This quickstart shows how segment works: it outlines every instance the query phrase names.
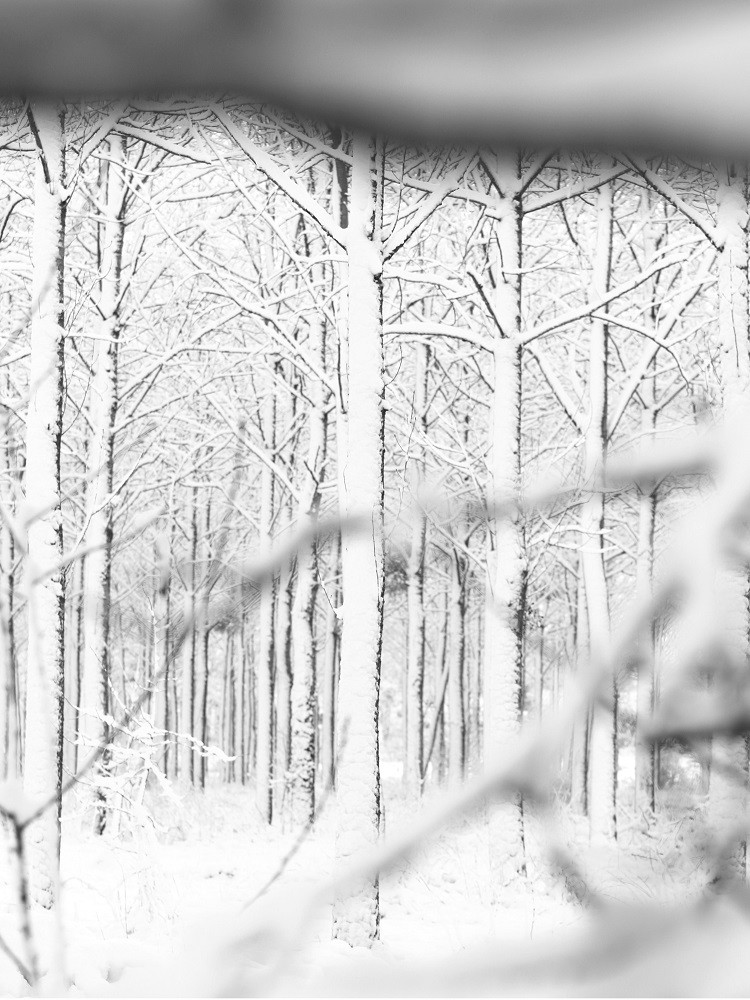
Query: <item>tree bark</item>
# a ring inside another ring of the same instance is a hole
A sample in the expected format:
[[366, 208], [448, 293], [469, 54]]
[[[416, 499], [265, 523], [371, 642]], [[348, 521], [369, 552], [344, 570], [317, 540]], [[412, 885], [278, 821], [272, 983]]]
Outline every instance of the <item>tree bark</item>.
[[[288, 561], [281, 568], [277, 584], [274, 631], [274, 695], [276, 707], [275, 731], [276, 755], [273, 786], [276, 803], [274, 807], [274, 820], [281, 820], [288, 811], [291, 755], [291, 706], [292, 678], [291, 617], [293, 582], [291, 566]], [[290, 522], [289, 509], [290, 498], [286, 498], [282, 503], [283, 523], [280, 530]]]
[[[590, 324], [589, 353], [589, 410], [584, 443], [584, 476], [589, 495], [582, 508], [581, 520], [584, 536], [581, 555], [587, 605], [589, 655], [594, 666], [600, 666], [608, 653], [610, 638], [609, 606], [603, 544], [604, 518], [604, 495], [599, 485], [604, 478], [607, 441], [607, 325], [602, 319], [591, 319]], [[593, 706], [590, 738], [588, 811], [591, 838], [607, 840], [616, 837], [616, 779], [617, 775], [616, 718], [616, 695], [614, 678], [610, 678], [605, 696]], [[612, 185], [605, 184], [598, 189], [596, 206], [596, 243], [591, 283], [592, 299], [600, 298], [608, 290], [612, 248]]]
[[[349, 277], [348, 304], [346, 411], [341, 472], [343, 614], [337, 736], [337, 864], [343, 864], [354, 855], [371, 847], [378, 840], [380, 817], [380, 779], [378, 722], [384, 588], [383, 557], [384, 366], [382, 312], [382, 245], [383, 161], [379, 141], [356, 134], [352, 144], [353, 159], [347, 249]], [[371, 876], [341, 892], [334, 904], [334, 937], [353, 945], [369, 946], [379, 935], [379, 877]]]
[[[255, 708], [256, 759], [255, 776], [256, 804], [261, 816], [266, 823], [270, 824], [273, 817], [273, 722], [274, 590], [273, 581], [269, 578], [263, 581], [260, 595], [258, 656], [255, 668], [256, 685]], [[272, 527], [274, 492], [274, 482], [273, 471], [265, 462], [262, 467], [260, 489], [259, 552], [261, 560], [269, 556], [272, 543]], [[269, 392], [263, 404], [263, 426], [266, 448], [272, 455], [275, 448], [276, 406], [274, 392]]]
[[27, 831], [31, 900], [38, 906], [51, 909], [57, 897], [59, 865], [62, 749], [62, 702], [64, 659], [64, 606], [60, 469], [64, 360], [63, 294], [65, 227], [66, 214], [64, 112], [61, 106], [34, 104], [30, 108], [39, 149], [35, 169], [35, 200], [32, 244], [33, 262], [30, 375], [25, 489], [29, 510], [27, 574], [28, 626], [24, 775], [24, 791], [32, 802], [51, 804]]
[[[292, 777], [292, 809], [294, 823], [299, 826], [312, 823], [315, 814], [316, 736], [315, 689], [316, 658], [314, 640], [316, 548], [312, 535], [316, 524], [320, 503], [320, 486], [325, 458], [326, 434], [325, 390], [319, 380], [312, 380], [309, 391], [310, 409], [308, 420], [308, 448], [300, 490], [297, 526], [309, 528], [309, 539], [302, 542], [297, 551], [297, 580], [292, 612], [292, 636], [293, 654], [291, 767]], [[308, 353], [322, 369], [324, 364], [325, 344], [324, 320], [314, 316], [309, 325]]]
[[[110, 656], [109, 630], [112, 546], [112, 509], [110, 505], [114, 462], [114, 429], [118, 400], [117, 367], [120, 326], [120, 284], [124, 230], [123, 211], [124, 189], [124, 140], [116, 135], [107, 141], [107, 156], [102, 161], [99, 178], [99, 190], [105, 206], [105, 214], [99, 228], [100, 265], [98, 306], [101, 318], [94, 348], [93, 373], [90, 389], [90, 407], [89, 484], [87, 494], [87, 525], [84, 535], [87, 552], [84, 566], [82, 675], [79, 708], [79, 735], [86, 752], [108, 741], [107, 717], [109, 698]], [[88, 776], [87, 783], [92, 782], [90, 801], [95, 832], [102, 834], [106, 823], [106, 797], [101, 786], [97, 787], [97, 775], [105, 776], [108, 758], [104, 755], [93, 776]]]
[[[497, 159], [495, 174], [501, 205], [495, 229], [497, 244], [493, 267], [495, 286], [494, 311], [498, 324], [494, 340], [494, 367], [491, 434], [491, 489], [489, 523], [491, 548], [489, 552], [483, 688], [483, 737], [485, 766], [490, 766], [519, 731], [522, 690], [522, 646], [526, 568], [523, 529], [518, 500], [520, 492], [521, 376], [521, 270], [522, 266], [520, 156], [508, 153]], [[492, 881], [503, 884], [526, 874], [523, 811], [520, 795], [506, 803], [489, 805]]]
[[413, 508], [410, 551], [408, 560], [407, 605], [407, 656], [405, 722], [405, 759], [404, 776], [407, 793], [413, 796], [421, 795], [423, 782], [424, 730], [425, 616], [424, 604], [426, 520], [421, 505], [420, 492], [425, 470], [424, 444], [427, 428], [426, 400], [429, 363], [429, 348], [424, 342], [418, 342], [415, 347], [414, 391], [413, 406], [414, 434], [411, 443], [412, 456], [409, 462], [408, 476]]
[[197, 571], [196, 565], [198, 536], [197, 511], [197, 487], [192, 487], [191, 495], [190, 547], [186, 572], [186, 585], [184, 619], [184, 638], [182, 648], [182, 682], [180, 719], [181, 751], [179, 755], [180, 778], [183, 782], [193, 784], [195, 780], [195, 758], [192, 741], [195, 731], [194, 723], [195, 701], [195, 661], [196, 645], [195, 614]]
[[[13, 622], [14, 590], [14, 550], [13, 535], [4, 523], [0, 528], [0, 753], [2, 757], [0, 764], [0, 780], [18, 778], [20, 763], [20, 708]], [[10, 411], [6, 409], [3, 414], [2, 425], [2, 441], [0, 445], [1, 477], [0, 494], [4, 506], [10, 513], [13, 509], [12, 492], [13, 460], [14, 450], [10, 419]]]
[[335, 708], [337, 699], [339, 651], [339, 622], [337, 610], [340, 598], [338, 580], [340, 569], [339, 565], [340, 543], [339, 534], [335, 532], [331, 547], [330, 562], [330, 584], [326, 587], [325, 634], [325, 646], [323, 652], [323, 666], [320, 684], [319, 703], [320, 725], [320, 775], [323, 789], [333, 788], [335, 780]]
[[451, 554], [448, 632], [448, 735], [447, 739], [448, 751], [448, 777], [451, 784], [458, 784], [463, 780], [465, 772], [466, 738], [464, 708], [464, 680], [466, 640], [465, 631], [466, 598], [464, 585], [466, 570], [465, 561], [461, 553], [455, 551]]
[[[637, 808], [653, 813], [656, 805], [655, 745], [646, 732], [647, 725], [653, 714], [655, 687], [655, 636], [653, 623], [649, 623], [640, 642], [638, 669], [635, 780]], [[639, 602], [643, 607], [652, 594], [653, 582], [654, 540], [657, 498], [657, 485], [650, 481], [641, 486], [638, 501], [638, 543], [636, 573], [636, 588]], [[642, 434], [644, 442], [653, 437], [656, 417], [654, 381], [655, 371], [641, 391], [652, 405], [644, 406], [642, 414]]]
[[164, 742], [164, 749], [159, 754], [166, 774], [168, 774], [168, 765], [169, 689], [169, 594], [171, 570], [170, 566], [171, 558], [167, 536], [163, 535], [157, 541], [155, 551], [156, 575], [153, 602], [153, 672], [152, 717], [154, 728], [164, 730], [165, 736], [158, 735], [156, 740]]
[[[196, 710], [196, 724], [197, 734], [204, 747], [208, 745], [209, 739], [208, 697], [210, 664], [209, 654], [211, 629], [209, 618], [211, 589], [210, 570], [212, 563], [211, 532], [211, 501], [209, 496], [206, 502], [203, 545], [204, 568], [200, 590], [200, 605], [195, 627], [196, 643], [196, 679], [198, 686], [198, 696]], [[208, 757], [202, 751], [199, 760], [199, 782], [201, 789], [205, 788], [208, 764]]]
[[[582, 815], [588, 815], [590, 720], [590, 711], [582, 712], [574, 724], [571, 743], [571, 804], [574, 811]], [[581, 669], [581, 665], [586, 662], [588, 653], [588, 626], [584, 575], [582, 562], [579, 558], [579, 569], [576, 584], [576, 608], [574, 652], [577, 658], [577, 669]]]

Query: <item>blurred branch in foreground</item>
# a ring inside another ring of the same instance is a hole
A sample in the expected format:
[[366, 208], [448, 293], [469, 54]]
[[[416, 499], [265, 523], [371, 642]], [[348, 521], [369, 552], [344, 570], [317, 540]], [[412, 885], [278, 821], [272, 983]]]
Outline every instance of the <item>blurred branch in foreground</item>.
[[104, 5], [91, 0], [4, 0], [0, 5], [0, 88], [7, 94], [89, 94], [236, 91], [332, 119], [400, 132], [533, 143], [650, 144], [730, 150], [747, 148], [750, 125], [746, 99], [750, 75], [745, 49], [750, 25], [750, 10], [740, 0], [631, 2], [480, 0], [458, 4], [443, 0], [381, 1], [365, 4], [334, 0], [276, 0], [209, 2], [202, 0], [136, 0]]

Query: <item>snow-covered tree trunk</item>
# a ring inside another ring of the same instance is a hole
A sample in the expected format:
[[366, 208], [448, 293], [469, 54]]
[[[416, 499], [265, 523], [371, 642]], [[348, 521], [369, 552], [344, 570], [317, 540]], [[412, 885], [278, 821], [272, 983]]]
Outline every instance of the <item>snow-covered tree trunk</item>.
[[[256, 687], [255, 710], [256, 758], [255, 779], [256, 806], [265, 822], [271, 823], [273, 816], [273, 711], [274, 589], [273, 582], [269, 577], [261, 585], [258, 633], [258, 656], [255, 666]], [[263, 462], [260, 486], [259, 553], [261, 561], [269, 556], [272, 544], [274, 485], [273, 469]], [[264, 434], [267, 450], [272, 453], [275, 447], [276, 404], [273, 392], [269, 392], [263, 404], [263, 416]]]
[[421, 503], [421, 485], [424, 478], [424, 443], [427, 427], [426, 401], [429, 360], [429, 347], [423, 342], [415, 344], [414, 388], [413, 407], [414, 431], [410, 445], [412, 456], [409, 461], [408, 475], [413, 507], [410, 550], [407, 571], [407, 650], [404, 777], [406, 790], [413, 795], [421, 794], [423, 778], [424, 734], [425, 611], [424, 606], [426, 522]]
[[[99, 180], [99, 189], [105, 215], [100, 224], [99, 327], [94, 349], [89, 409], [91, 432], [89, 443], [89, 482], [87, 494], [87, 523], [84, 535], [87, 552], [84, 567], [82, 677], [79, 704], [79, 733], [85, 752], [106, 742], [110, 661], [109, 627], [112, 547], [112, 509], [110, 505], [114, 460], [114, 427], [118, 404], [117, 359], [120, 330], [120, 299], [123, 238], [124, 159], [123, 138], [113, 135], [107, 142]], [[106, 820], [105, 798], [94, 777], [93, 798], [95, 831], [103, 832]], [[106, 770], [106, 758], [102, 758], [99, 774]]]
[[[277, 583], [274, 629], [274, 681], [276, 757], [274, 767], [274, 788], [277, 803], [274, 807], [274, 820], [281, 821], [284, 817], [289, 789], [291, 754], [291, 724], [292, 660], [291, 640], [293, 587], [292, 566], [286, 561], [280, 571]], [[290, 508], [291, 498], [285, 498], [277, 515], [278, 530], [282, 532], [291, 521]]]
[[61, 106], [34, 103], [31, 108], [38, 151], [35, 173], [32, 251], [33, 271], [32, 286], [31, 345], [25, 481], [28, 527], [28, 551], [26, 585], [28, 605], [28, 636], [24, 764], [24, 787], [27, 796], [37, 804], [51, 804], [28, 830], [27, 841], [32, 903], [49, 909], [54, 905], [58, 882], [62, 748], [63, 634], [64, 592], [63, 588], [60, 471], [60, 449], [64, 392], [63, 377], [64, 354], [63, 299], [65, 227], [66, 220], [64, 112]]
[[166, 577], [165, 625], [164, 632], [163, 665], [163, 712], [160, 717], [165, 731], [165, 742], [163, 763], [165, 776], [176, 776], [178, 767], [175, 747], [170, 734], [177, 731], [178, 700], [176, 682], [176, 670], [174, 660], [174, 643], [175, 635], [173, 614], [172, 569], [173, 548], [175, 537], [175, 525], [170, 506], [170, 515], [172, 522], [170, 534], [164, 538], [162, 561], [162, 570]]
[[[719, 182], [717, 194], [717, 232], [723, 245], [718, 257], [718, 288], [720, 363], [724, 414], [729, 433], [738, 447], [745, 448], [750, 420], [750, 354], [748, 344], [750, 317], [748, 302], [748, 180], [746, 170], [738, 165], [728, 164], [719, 169]], [[750, 620], [748, 571], [744, 563], [719, 567], [716, 583], [717, 608], [722, 616], [722, 637], [734, 669], [747, 671], [748, 639]], [[743, 793], [731, 776], [718, 766], [712, 766], [709, 790], [709, 815], [718, 830], [723, 830], [740, 821], [743, 810]], [[718, 738], [713, 741], [712, 755], [715, 762], [729, 763], [743, 772], [747, 770], [747, 746], [744, 738]], [[740, 843], [732, 861], [739, 874], [745, 867], [746, 843]]]
[[335, 711], [338, 675], [339, 649], [339, 620], [337, 616], [337, 610], [340, 598], [338, 585], [339, 563], [339, 535], [335, 533], [331, 547], [330, 562], [330, 583], [326, 586], [325, 619], [325, 646], [323, 651], [319, 690], [320, 740], [320, 775], [323, 788], [333, 787], [335, 776]]
[[[607, 325], [602, 319], [592, 318], [590, 322], [588, 385], [589, 408], [584, 441], [584, 481], [588, 494], [581, 511], [582, 538], [581, 561], [587, 605], [589, 655], [593, 664], [600, 666], [607, 654], [610, 640], [609, 605], [603, 546], [604, 516], [604, 495], [600, 487], [603, 478], [607, 443]], [[592, 839], [608, 839], [616, 836], [616, 695], [613, 677], [609, 681], [605, 698], [593, 705], [590, 740], [588, 808]], [[609, 286], [612, 246], [612, 187], [607, 183], [599, 188], [596, 197], [596, 237], [591, 282], [591, 300], [597, 300], [605, 294]]]
[[[488, 552], [488, 578], [483, 675], [483, 737], [485, 766], [491, 766], [519, 731], [522, 687], [522, 644], [526, 566], [522, 520], [519, 508], [520, 487], [521, 385], [522, 359], [521, 328], [522, 209], [519, 155], [511, 153], [498, 157], [494, 171], [501, 202], [495, 227], [496, 245], [492, 266], [495, 285], [494, 310], [498, 328], [495, 333], [490, 452], [491, 489], [489, 523], [492, 549]], [[525, 872], [523, 806], [520, 796], [504, 804], [489, 804], [491, 859], [494, 884], [510, 882]]]
[[441, 622], [433, 662], [433, 684], [434, 696], [433, 709], [434, 719], [432, 727], [428, 729], [425, 745], [425, 760], [424, 771], [426, 772], [429, 764], [433, 763], [432, 771], [436, 776], [439, 784], [445, 784], [448, 774], [448, 757], [446, 736], [447, 726], [446, 722], [449, 674], [448, 657], [448, 643], [449, 595], [447, 589], [442, 596], [442, 603], [440, 608]]
[[[582, 815], [588, 814], [588, 770], [590, 723], [590, 711], [581, 713], [575, 722], [572, 735], [570, 758], [571, 805], [575, 811]], [[588, 627], [583, 563], [579, 560], [579, 569], [576, 588], [575, 651], [579, 666], [586, 662], [588, 647]]]
[[[0, 780], [17, 777], [19, 773], [20, 757], [20, 712], [16, 656], [14, 645], [13, 615], [14, 597], [14, 547], [12, 534], [4, 523], [0, 528], [0, 756]], [[3, 438], [0, 442], [0, 501], [8, 512], [12, 511], [12, 488], [11, 481], [13, 448], [10, 423], [10, 411], [4, 411], [0, 432]]]
[[[378, 840], [380, 817], [380, 784], [378, 723], [384, 580], [383, 536], [384, 376], [382, 309], [382, 240], [383, 162], [379, 141], [357, 134], [352, 141], [353, 158], [347, 238], [348, 274], [348, 325], [346, 351], [346, 420], [341, 473], [343, 616], [337, 731], [338, 736], [336, 853], [338, 865], [371, 846]], [[334, 904], [334, 936], [352, 945], [369, 946], [379, 935], [379, 887], [376, 875], [344, 889]]]
[[182, 737], [179, 759], [179, 769], [181, 780], [185, 783], [193, 783], [195, 778], [195, 757], [191, 740], [194, 733], [196, 630], [194, 626], [197, 578], [196, 564], [198, 535], [197, 487], [192, 487], [191, 495], [190, 547], [186, 572], [186, 589], [184, 599], [184, 635], [182, 647], [181, 684], [181, 702], [179, 716], [179, 730]]
[[68, 613], [65, 625], [67, 651], [64, 682], [65, 701], [64, 712], [64, 754], [63, 767], [71, 772], [75, 772], [85, 753], [79, 753], [78, 738], [78, 725], [83, 639], [83, 584], [85, 569], [85, 557], [81, 557], [72, 568], [69, 576], [70, 588], [66, 588], [66, 602]]
[[239, 757], [237, 766], [241, 784], [246, 785], [251, 757], [250, 742], [248, 738], [249, 710], [248, 698], [249, 684], [248, 659], [246, 655], [244, 626], [241, 625], [239, 634], [237, 638], [238, 649], [236, 655], [235, 667], [236, 699], [237, 705], [238, 751]]
[[464, 705], [464, 669], [466, 640], [465, 631], [465, 620], [466, 602], [464, 584], [465, 567], [463, 555], [455, 550], [451, 555], [447, 649], [448, 688], [447, 692], [448, 712], [447, 736], [448, 777], [450, 784], [460, 784], [464, 777], [466, 744]]
[[544, 684], [545, 662], [545, 623], [544, 618], [540, 614], [539, 628], [539, 632], [537, 672], [537, 682], [536, 705], [537, 720], [541, 723], [544, 716], [544, 692], [545, 688]]
[[482, 759], [483, 709], [482, 699], [483, 679], [483, 656], [482, 643], [485, 632], [485, 601], [476, 611], [472, 631], [471, 641], [467, 640], [467, 650], [465, 668], [465, 688], [466, 754], [465, 767], [467, 771], [472, 773], [481, 767]]
[[78, 744], [78, 711], [81, 701], [81, 676], [83, 669], [83, 582], [86, 571], [86, 557], [82, 556], [78, 561], [71, 579], [72, 587], [70, 615], [67, 623], [70, 629], [71, 643], [67, 643], [69, 656], [65, 670], [65, 696], [71, 703], [67, 706], [66, 736], [70, 744], [68, 750], [71, 770], [77, 771], [83, 755]]
[[[326, 432], [325, 388], [318, 379], [312, 379], [309, 390], [308, 444], [298, 508], [298, 528], [308, 527], [310, 536], [297, 549], [297, 579], [292, 611], [292, 711], [291, 734], [292, 809], [294, 824], [301, 825], [312, 823], [315, 814], [316, 738], [315, 686], [316, 658], [314, 635], [314, 619], [316, 580], [316, 546], [312, 536], [318, 516], [321, 480], [325, 458]], [[308, 353], [322, 369], [324, 363], [325, 343], [323, 318], [315, 316], [309, 324]]]
[[[204, 569], [201, 581], [198, 611], [196, 617], [195, 640], [196, 644], [195, 669], [197, 688], [196, 709], [195, 714], [196, 734], [204, 746], [208, 745], [208, 691], [210, 664], [209, 653], [211, 627], [209, 615], [211, 591], [209, 575], [213, 554], [211, 544], [211, 500], [209, 495], [206, 501], [203, 533], [202, 560]], [[201, 753], [197, 765], [199, 769], [198, 782], [201, 788], [205, 789], [208, 761], [205, 753]]]
[[255, 680], [255, 673], [254, 669], [256, 644], [253, 630], [247, 627], [243, 618], [242, 627], [242, 655], [245, 699], [243, 704], [244, 714], [244, 752], [243, 781], [247, 783], [254, 765], [256, 741], [256, 702], [254, 690]]
[[[650, 621], [643, 631], [639, 644], [636, 707], [635, 778], [635, 809], [643, 813], [654, 813], [656, 805], [656, 744], [649, 737], [647, 729], [654, 712], [655, 698], [655, 625]], [[642, 606], [651, 599], [653, 588], [654, 548], [658, 485], [653, 479], [638, 484], [638, 536], [636, 562], [636, 585], [637, 599]], [[654, 442], [657, 419], [657, 373], [655, 355], [638, 390], [642, 405], [641, 418], [641, 439], [646, 448]], [[654, 259], [655, 249], [653, 218], [653, 194], [649, 188], [641, 193], [640, 208], [644, 224], [643, 239], [645, 260], [649, 262]], [[658, 321], [657, 307], [655, 303], [651, 309], [651, 318], [654, 325]]]
[[243, 636], [241, 631], [233, 631], [232, 636], [232, 648], [231, 655], [232, 659], [233, 703], [233, 740], [234, 752], [238, 759], [231, 768], [232, 777], [244, 784], [246, 767], [245, 714], [245, 660], [243, 650]]
[[[637, 695], [635, 784], [636, 808], [653, 812], [655, 808], [655, 746], [645, 731], [653, 712], [654, 702], [655, 639], [653, 625], [649, 623], [641, 640], [639, 655]], [[657, 488], [655, 483], [649, 482], [641, 485], [638, 501], [638, 544], [636, 566], [636, 587], [639, 601], [644, 602], [651, 597], [653, 585], [654, 539], [656, 518]], [[643, 408], [641, 424], [643, 442], [653, 437], [655, 426], [654, 372], [651, 377], [642, 389], [642, 395], [652, 404]]]
[[[154, 727], [168, 731], [169, 727], [169, 692], [168, 688], [169, 676], [169, 594], [171, 570], [171, 556], [168, 538], [165, 534], [157, 539], [155, 551], [156, 575], [153, 602], [153, 690], [151, 704], [151, 710]], [[164, 751], [158, 755], [163, 759], [165, 773], [168, 773], [167, 744], [165, 741]]]
[[[224, 664], [220, 727], [220, 743], [227, 755], [233, 758], [236, 753], [236, 731], [235, 727], [236, 719], [234, 666], [233, 647], [233, 634], [228, 628], [224, 635]], [[235, 760], [228, 760], [224, 765], [224, 782], [231, 782], [235, 781]]]

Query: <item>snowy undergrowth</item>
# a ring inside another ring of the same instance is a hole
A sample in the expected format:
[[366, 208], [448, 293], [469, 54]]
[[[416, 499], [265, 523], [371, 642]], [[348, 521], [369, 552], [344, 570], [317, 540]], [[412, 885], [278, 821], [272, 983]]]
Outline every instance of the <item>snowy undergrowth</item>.
[[[292, 830], [267, 829], [256, 813], [252, 789], [215, 785], [205, 791], [180, 794], [178, 803], [157, 802], [158, 833], [145, 830], [128, 839], [99, 838], [81, 830], [80, 816], [71, 808], [66, 816], [62, 862], [68, 970], [73, 982], [70, 995], [97, 996], [157, 993], [172, 995], [211, 992], [213, 966], [240, 919], [247, 919], [247, 906], [275, 873], [296, 839]], [[282, 991], [320, 991], [322, 983], [356, 963], [358, 970], [459, 954], [493, 939], [509, 948], [563, 931], [587, 920], [586, 891], [611, 899], [646, 901], [674, 899], [700, 880], [686, 847], [688, 818], [663, 817], [646, 825], [623, 815], [619, 847], [598, 850], [588, 847], [586, 823], [560, 809], [552, 816], [526, 815], [526, 835], [530, 866], [527, 884], [490, 890], [487, 833], [481, 814], [461, 818], [383, 878], [381, 940], [369, 957], [330, 941], [330, 911], [322, 906], [282, 979]], [[253, 905], [260, 923], [280, 913], [279, 907], [333, 870], [333, 812], [329, 808], [265, 897]], [[394, 832], [412, 813], [397, 784], [385, 789], [386, 829]], [[580, 862], [578, 873], [562, 872], [549, 860], [548, 843], [556, 842]], [[247, 962], [261, 972], [265, 959], [262, 939], [248, 948]], [[3, 965], [3, 993], [18, 994], [20, 980]], [[11, 907], [7, 895], [2, 915], [4, 927], [11, 927]], [[585, 883], [583, 892], [572, 881], [580, 877]]]

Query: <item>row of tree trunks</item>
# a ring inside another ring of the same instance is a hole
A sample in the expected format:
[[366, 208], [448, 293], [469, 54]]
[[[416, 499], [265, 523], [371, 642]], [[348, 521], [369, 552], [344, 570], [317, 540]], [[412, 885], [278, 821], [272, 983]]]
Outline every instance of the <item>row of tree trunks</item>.
[[[254, 760], [256, 805], [264, 821], [280, 820], [287, 797], [295, 824], [305, 826], [314, 819], [318, 774], [327, 785], [337, 778], [339, 807], [338, 862], [372, 846], [380, 832], [378, 713], [384, 581], [383, 530], [384, 381], [382, 279], [385, 252], [380, 230], [383, 195], [382, 149], [373, 138], [354, 136], [345, 233], [349, 288], [342, 404], [338, 424], [342, 611], [337, 590], [339, 553], [333, 547], [325, 622], [320, 621], [318, 550], [311, 539], [302, 543], [292, 565], [262, 587], [252, 685], [245, 664], [246, 639], [239, 670], [235, 633], [226, 631], [219, 711], [209, 696], [213, 642], [210, 618], [211, 506], [193, 485], [186, 579], [186, 636], [181, 656], [181, 698], [169, 690], [179, 674], [170, 663], [170, 545], [158, 553], [153, 610], [141, 674], [153, 687], [150, 711], [158, 729], [173, 726], [181, 735], [179, 774], [204, 788], [208, 764], [194, 742], [208, 743], [217, 716], [223, 747], [241, 760], [241, 781]], [[435, 698], [429, 727], [425, 725], [425, 557], [428, 530], [418, 497], [425, 474], [430, 351], [423, 342], [415, 345], [414, 438], [407, 474], [416, 504], [408, 563], [404, 775], [410, 794], [419, 795], [430, 761], [445, 762], [451, 783], [459, 782], [476, 750], [480, 702], [484, 765], [492, 766], [518, 731], [522, 713], [526, 566], [521, 473], [523, 176], [520, 154], [494, 157], [487, 170], [498, 201], [490, 262], [493, 366], [486, 604], [483, 655], [471, 655], [467, 624], [467, 561], [461, 524], [449, 553], [444, 632], [435, 651]], [[59, 732], [54, 755], [29, 720], [59, 716], [62, 669], [62, 593], [59, 476], [59, 441], [62, 394], [62, 283], [65, 207], [63, 127], [56, 109], [31, 109], [40, 151], [35, 210], [35, 296], [33, 316], [27, 495], [47, 502], [28, 528], [29, 643], [26, 700], [26, 784], [32, 795], [35, 765], [42, 775], [33, 794], [55, 798], [60, 784]], [[110, 650], [111, 505], [123, 236], [124, 152], [122, 140], [111, 137], [99, 180], [106, 207], [100, 227], [100, 332], [94, 353], [82, 609], [82, 661], [75, 693], [82, 741], [87, 749], [106, 741]], [[605, 510], [603, 490], [608, 442], [608, 330], [605, 318], [589, 319], [588, 411], [583, 429], [587, 494], [581, 510], [582, 547], [578, 573], [577, 644], [598, 667], [609, 648], [609, 604], [604, 542]], [[289, 525], [314, 527], [319, 510], [327, 434], [328, 387], [311, 378], [305, 423], [307, 448], [295, 490], [284, 487], [273, 469], [279, 446], [279, 396], [271, 390], [261, 405], [266, 451], [260, 485], [259, 549], [264, 556]], [[746, 178], [730, 171], [719, 192], [719, 227], [723, 232], [719, 281], [725, 409], [732, 418], [748, 410]], [[616, 837], [617, 697], [615, 681], [574, 736], [572, 798], [589, 816], [592, 840]], [[503, 805], [489, 804], [493, 884], [500, 885], [525, 874], [524, 805], [520, 798]], [[354, 944], [367, 944], [379, 935], [378, 881], [372, 878], [352, 887], [334, 906], [334, 934]], [[594, 302], [609, 291], [612, 250], [613, 187], [603, 183], [596, 192], [596, 238], [589, 295]], [[640, 498], [636, 589], [648, 595], [652, 584], [656, 491], [643, 488]], [[737, 568], [722, 575], [738, 659], [747, 655], [747, 573]], [[0, 717], [11, 770], [11, 744], [18, 745], [11, 718], [18, 704], [12, 648], [0, 650], [8, 665]], [[637, 801], [654, 808], [654, 756], [644, 739], [636, 757]], [[641, 723], [653, 707], [653, 634], [645, 638], [638, 708]], [[321, 313], [309, 322], [306, 353], [324, 370], [326, 322]], [[38, 822], [37, 848], [54, 859], [60, 824]], [[746, 768], [745, 746], [717, 741], [713, 751]], [[716, 767], [710, 790], [720, 812], [733, 797]], [[653, 435], [657, 399], [650, 379], [651, 406], [644, 405], [643, 434]], [[541, 640], [536, 701], [542, 715], [546, 661]], [[13, 591], [0, 591], [0, 632], [9, 617]], [[105, 829], [105, 802], [99, 791], [94, 804], [96, 831]], [[42, 902], [54, 898], [51, 879], [36, 890]], [[236, 781], [237, 767], [229, 761], [225, 777]], [[13, 555], [0, 547], [0, 562]]]

